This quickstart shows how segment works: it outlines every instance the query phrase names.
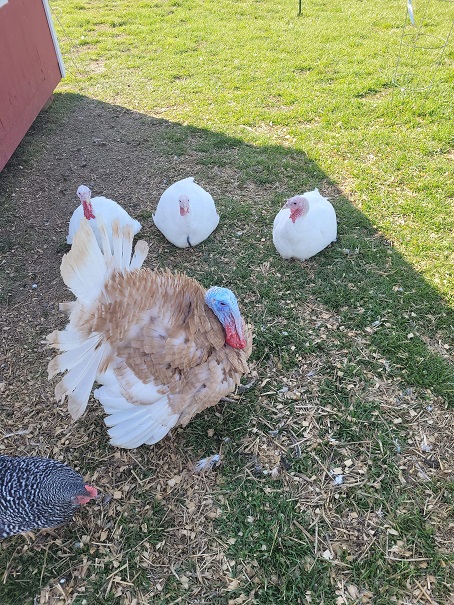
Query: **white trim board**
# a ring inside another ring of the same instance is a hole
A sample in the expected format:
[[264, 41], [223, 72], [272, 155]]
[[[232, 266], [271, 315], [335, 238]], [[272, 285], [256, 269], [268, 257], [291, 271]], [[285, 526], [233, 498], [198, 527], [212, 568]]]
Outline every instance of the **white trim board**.
[[[66, 74], [65, 67], [63, 61], [56, 34], [52, 19], [51, 12], [48, 0], [42, 0], [43, 5], [46, 15], [51, 35], [56, 53], [59, 66], [62, 77], [63, 79]], [[2, 0], [0, 0], [1, 4]]]

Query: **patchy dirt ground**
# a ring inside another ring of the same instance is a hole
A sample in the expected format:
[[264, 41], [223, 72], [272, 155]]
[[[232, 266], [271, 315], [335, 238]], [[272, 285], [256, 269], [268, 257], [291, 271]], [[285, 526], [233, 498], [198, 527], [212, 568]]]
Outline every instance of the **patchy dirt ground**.
[[[215, 473], [194, 474], [194, 462], [178, 430], [154, 447], [127, 451], [109, 447], [101, 409], [92, 401], [89, 413], [73, 425], [65, 408], [54, 403], [53, 386], [47, 379], [47, 362], [52, 356], [42, 343], [45, 336], [65, 323], [57, 304], [69, 297], [59, 273], [69, 218], [78, 202], [75, 193], [80, 183], [88, 184], [94, 193], [114, 198], [143, 223], [142, 237], [151, 243], [147, 266], [171, 266], [181, 262], [154, 227], [150, 217], [162, 191], [173, 181], [197, 172], [203, 184], [204, 166], [195, 152], [173, 155], [163, 148], [159, 130], [173, 128], [167, 122], [83, 98], [70, 106], [41, 117], [33, 127], [31, 135], [0, 176], [0, 186], [6, 202], [1, 237], [0, 400], [0, 452], [13, 455], [36, 454], [62, 459], [88, 476], [103, 492], [103, 499], [81, 511], [70, 530], [15, 538], [15, 549], [3, 573], [3, 582], [14, 576], [20, 582], [21, 574], [34, 573], [43, 580], [29, 602], [60, 605], [92, 603], [96, 585], [104, 598], [131, 605], [150, 603], [254, 603], [256, 587], [268, 581], [276, 583], [280, 580], [261, 576], [256, 561], [231, 561], [227, 552], [232, 539], [222, 535], [214, 523], [228, 504], [218, 490], [223, 479]], [[366, 512], [353, 509], [346, 515], [335, 509], [351, 488], [370, 484], [368, 462], [372, 443], [365, 437], [353, 449], [335, 441], [325, 448], [323, 461], [317, 455], [321, 432], [328, 433], [340, 422], [335, 406], [324, 408], [316, 404], [323, 377], [323, 361], [315, 355], [305, 357], [298, 375], [279, 371], [278, 363], [251, 370], [259, 380], [258, 399], [272, 421], [267, 430], [255, 426], [259, 418], [251, 418], [251, 430], [241, 447], [245, 456], [244, 480], [257, 481], [256, 472], [279, 476], [285, 489], [314, 520], [309, 527], [294, 526], [312, 542], [315, 555], [333, 561], [337, 604], [374, 603], [374, 595], [351, 581], [342, 553], [348, 546], [359, 560], [374, 548], [386, 548], [386, 557], [424, 567], [428, 561], [396, 537], [396, 531], [387, 524], [381, 506]], [[445, 480], [453, 473], [451, 417], [441, 399], [425, 393], [402, 392], [393, 380], [371, 380], [368, 384], [352, 383], [350, 391], [368, 401], [381, 400], [381, 410], [396, 427], [404, 423], [410, 432], [399, 466], [402, 486]], [[448, 506], [435, 502], [429, 489], [424, 506], [433, 511], [438, 547], [448, 553], [454, 541]], [[322, 341], [339, 328], [337, 315], [308, 299], [305, 309], [308, 324]], [[214, 197], [237, 196], [239, 176], [232, 167], [210, 171], [210, 190]], [[395, 599], [395, 603], [435, 604], [433, 578], [429, 575], [408, 583], [408, 601]], [[297, 458], [303, 448], [317, 472], [286, 474], [282, 455], [293, 448]], [[288, 401], [293, 403], [301, 421], [296, 431], [289, 430]], [[204, 249], [195, 249], [184, 260], [194, 266], [204, 257]], [[170, 577], [176, 585], [166, 600], [158, 600]], [[329, 524], [332, 533], [318, 533], [318, 522]], [[140, 569], [145, 573], [147, 589], [138, 588]], [[332, 362], [342, 374], [342, 350]], [[59, 561], [49, 572], [48, 564], [51, 555]], [[252, 200], [260, 192], [247, 185]], [[312, 603], [310, 593], [301, 598], [301, 603]], [[375, 478], [378, 499], [382, 477]], [[342, 477], [341, 491], [336, 490], [336, 477]], [[33, 557], [28, 568], [22, 567], [28, 555]], [[177, 131], [172, 144], [178, 149]]]
[[[94, 543], [99, 555], [98, 570], [85, 556], [76, 557], [80, 562], [60, 583], [58, 576], [36, 597], [35, 603], [72, 603], [74, 598], [84, 594], [84, 582], [94, 573], [100, 573], [106, 581], [104, 593], [123, 597], [125, 603], [149, 602], [146, 597], [130, 591], [128, 557], [150, 573], [151, 593], [159, 594], [170, 573], [182, 587], [189, 581], [177, 570], [181, 563], [200, 551], [195, 567], [201, 590], [210, 593], [229, 581], [223, 545], [213, 534], [212, 524], [219, 512], [219, 503], [214, 501], [212, 494], [216, 476], [196, 475], [183, 443], [170, 436], [163, 444], [135, 452], [119, 451], [109, 446], [101, 410], [92, 402], [90, 413], [74, 426], [66, 409], [54, 403], [53, 386], [47, 380], [47, 364], [52, 355], [42, 342], [48, 333], [64, 324], [64, 317], [58, 310], [58, 302], [69, 298], [59, 273], [62, 255], [68, 248], [65, 243], [68, 221], [78, 203], [75, 193], [81, 183], [89, 185], [94, 195], [103, 194], [118, 201], [143, 224], [142, 237], [152, 243], [147, 263], [150, 267], [159, 263], [160, 245], [170, 249], [152, 224], [151, 215], [163, 190], [173, 181], [193, 173], [197, 158], [186, 158], [184, 163], [177, 157], [159, 153], [157, 130], [170, 127], [164, 122], [86, 99], [62, 115], [41, 116], [32, 128], [26, 141], [2, 173], [0, 183], [7, 202], [6, 219], [1, 233], [2, 270], [0, 381], [1, 398], [0, 453], [14, 455], [43, 455], [61, 459], [89, 476], [105, 495], [104, 500], [82, 511], [83, 523], [68, 542], [57, 534], [41, 538], [28, 545], [18, 538], [16, 555], [29, 550], [46, 552], [54, 547], [61, 548], [63, 559], [72, 555], [76, 544]], [[147, 525], [156, 524], [157, 513], [152, 504], [170, 498], [175, 502], [170, 527], [153, 529], [154, 534], [163, 534], [156, 547], [147, 538]], [[119, 518], [132, 516], [143, 536], [134, 543], [124, 543]], [[4, 579], [20, 573], [14, 558], [4, 572]], [[211, 183], [213, 195], [221, 183]], [[46, 562], [42, 568], [34, 571], [44, 576]], [[200, 252], [194, 251], [189, 258], [194, 259]], [[197, 535], [197, 549], [194, 545], [195, 531]]]

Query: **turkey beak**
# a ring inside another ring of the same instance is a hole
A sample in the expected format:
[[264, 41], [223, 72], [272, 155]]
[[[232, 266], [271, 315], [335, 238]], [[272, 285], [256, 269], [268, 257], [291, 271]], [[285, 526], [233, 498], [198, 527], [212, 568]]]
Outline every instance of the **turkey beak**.
[[189, 212], [189, 198], [186, 196], [181, 196], [179, 200], [179, 211], [181, 216], [186, 216]]
[[90, 201], [90, 194], [86, 192], [84, 193], [79, 194], [79, 197], [82, 203], [89, 203]]

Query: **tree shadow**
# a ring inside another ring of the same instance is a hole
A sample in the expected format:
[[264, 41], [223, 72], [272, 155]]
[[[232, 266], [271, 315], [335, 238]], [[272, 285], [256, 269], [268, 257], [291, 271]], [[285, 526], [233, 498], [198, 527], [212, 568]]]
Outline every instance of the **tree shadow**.
[[[440, 296], [373, 227], [368, 219], [356, 209], [319, 167], [305, 155], [280, 146], [254, 146], [224, 134], [178, 124], [77, 95], [57, 94], [51, 108], [41, 114], [0, 176], [1, 199], [5, 221], [0, 247], [6, 253], [20, 245], [30, 282], [35, 274], [54, 288], [48, 302], [57, 301], [62, 287], [55, 288], [67, 224], [76, 203], [74, 194], [78, 185], [86, 182], [94, 192], [115, 198], [144, 223], [142, 237], [151, 243], [150, 265], [184, 270], [207, 285], [216, 280], [232, 286], [242, 301], [246, 315], [265, 329], [255, 331], [256, 360], [276, 353], [291, 365], [291, 355], [282, 353], [290, 342], [299, 351], [308, 336], [303, 324], [286, 330], [266, 325], [262, 318], [269, 313], [295, 325], [294, 308], [312, 297], [337, 316], [344, 332], [352, 329], [363, 333], [374, 350], [387, 362], [387, 372], [399, 375], [408, 386], [427, 388], [452, 402], [452, 369], [449, 363], [448, 341], [452, 327], [452, 311]], [[275, 251], [271, 238], [272, 221], [286, 196], [316, 187], [333, 200], [339, 220], [338, 239], [332, 247], [304, 263], [283, 261]], [[174, 180], [192, 175], [213, 194], [222, 217], [217, 231], [201, 246], [190, 253], [172, 247], [155, 228], [150, 218], [164, 189]], [[20, 286], [9, 283], [3, 284], [11, 298], [20, 301]], [[41, 256], [36, 251], [48, 236], [48, 247]]]
[[[18, 423], [38, 427], [44, 453], [53, 455], [57, 434], [55, 422], [60, 422], [59, 434], [68, 460], [88, 472], [91, 467], [116, 484], [103, 465], [110, 452], [99, 406], [80, 420], [74, 438], [65, 442], [60, 436], [73, 431], [65, 411], [52, 404], [52, 388], [46, 376], [48, 354], [41, 343], [44, 336], [67, 321], [57, 314], [57, 303], [69, 297], [59, 272], [69, 218], [78, 203], [75, 193], [81, 182], [90, 186], [94, 194], [114, 198], [144, 224], [140, 236], [151, 244], [146, 266], [181, 270], [208, 285], [228, 285], [236, 292], [244, 315], [255, 325], [253, 357], [260, 379], [300, 370], [307, 360], [318, 360], [318, 372], [325, 377], [319, 391], [319, 404], [345, 409], [336, 419], [339, 439], [358, 444], [366, 432], [371, 442], [380, 402], [361, 400], [362, 384], [377, 381], [398, 383], [403, 396], [413, 388], [422, 394], [421, 401], [453, 404], [452, 373], [448, 348], [454, 314], [442, 298], [373, 227], [320, 168], [304, 154], [279, 146], [254, 146], [224, 134], [178, 124], [77, 95], [57, 93], [54, 104], [40, 115], [0, 176], [0, 205], [2, 209], [0, 294], [2, 341], [0, 353], [0, 382], [6, 385], [2, 427], [10, 436], [8, 446], [17, 453], [26, 453], [37, 444], [14, 436]], [[272, 221], [287, 196], [317, 187], [335, 204], [339, 225], [337, 242], [307, 262], [285, 261], [276, 253], [271, 239]], [[191, 175], [213, 195], [222, 218], [218, 228], [204, 243], [192, 250], [180, 250], [169, 244], [153, 225], [152, 214], [162, 192], [172, 181]], [[185, 430], [184, 439], [196, 450], [213, 447], [206, 437], [208, 428], [217, 435], [233, 434], [241, 424], [247, 427], [252, 413], [247, 405], [227, 406], [222, 414], [199, 415]], [[47, 567], [44, 582], [58, 559], [38, 546], [17, 558], [14, 540], [9, 543], [16, 570]], [[41, 588], [39, 572], [22, 585], [11, 575], [2, 590], [9, 602], [20, 602]], [[167, 448], [183, 449], [173, 434], [168, 442], [134, 452], [152, 474], [154, 460], [167, 460]], [[291, 463], [310, 476], [319, 467], [303, 467], [315, 461], [308, 455]], [[393, 433], [390, 429], [386, 452], [394, 457]], [[72, 528], [63, 535], [69, 549], [74, 541]], [[317, 583], [317, 567], [307, 581]], [[394, 399], [382, 402], [392, 408]], [[383, 470], [375, 459], [374, 469]], [[302, 373], [302, 384], [310, 376]]]

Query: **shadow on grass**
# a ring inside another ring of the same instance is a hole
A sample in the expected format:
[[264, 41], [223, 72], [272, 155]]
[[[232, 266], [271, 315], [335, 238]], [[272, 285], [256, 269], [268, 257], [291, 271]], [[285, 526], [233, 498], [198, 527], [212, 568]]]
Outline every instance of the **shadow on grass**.
[[[350, 351], [352, 364], [339, 379], [326, 381], [326, 400], [349, 406], [348, 382], [362, 373], [396, 377], [404, 388], [426, 389], [453, 405], [453, 371], [446, 354], [454, 314], [439, 295], [372, 226], [368, 219], [345, 198], [327, 175], [305, 155], [279, 146], [256, 147], [222, 134], [170, 122], [76, 95], [58, 93], [50, 109], [41, 114], [0, 176], [0, 201], [3, 217], [0, 250], [10, 268], [14, 260], [13, 252], [18, 243], [28, 254], [29, 270], [40, 277], [55, 302], [60, 301], [59, 266], [67, 223], [76, 204], [74, 191], [83, 182], [91, 187], [94, 195], [102, 194], [117, 200], [144, 223], [141, 236], [152, 245], [147, 265], [182, 270], [208, 286], [215, 284], [230, 286], [237, 294], [245, 316], [256, 326], [253, 359], [264, 369], [269, 359], [278, 359], [283, 368], [298, 367], [297, 355], [320, 354], [337, 346]], [[338, 239], [334, 245], [305, 263], [283, 261], [276, 252], [271, 239], [272, 220], [287, 196], [317, 187], [334, 202], [339, 222]], [[222, 218], [216, 233], [193, 251], [175, 249], [155, 228], [150, 217], [162, 192], [173, 181], [191, 175], [213, 194]], [[316, 340], [305, 324], [304, 308], [310, 299], [337, 317], [336, 345]], [[20, 304], [25, 294], [22, 286], [24, 266], [17, 266], [15, 273], [2, 275], [0, 305]], [[223, 431], [236, 430], [250, 410], [237, 407], [219, 421]], [[207, 430], [204, 415], [194, 420], [187, 437], [189, 444], [200, 448]], [[53, 238], [46, 253], [40, 254], [43, 237], [38, 226], [51, 224]], [[29, 595], [39, 588], [39, 573], [29, 580], [23, 579], [19, 592]], [[352, 340], [353, 333], [362, 337]]]
[[[30, 203], [26, 215], [33, 220], [32, 204], [43, 180], [49, 195], [47, 221], [62, 215], [54, 231], [60, 230], [63, 244], [66, 224], [75, 205], [75, 190], [79, 183], [87, 181], [95, 193], [119, 199], [144, 222], [143, 238], [160, 247], [159, 265], [185, 269], [207, 284], [213, 279], [221, 279], [234, 287], [241, 299], [255, 289], [270, 315], [293, 318], [293, 304], [287, 307], [279, 294], [287, 288], [292, 303], [303, 304], [309, 295], [340, 317], [347, 327], [366, 331], [372, 344], [410, 386], [428, 388], [452, 401], [453, 388], [451, 367], [435, 349], [438, 340], [447, 344], [452, 336], [453, 312], [441, 297], [372, 226], [368, 219], [343, 197], [332, 181], [306, 156], [278, 146], [255, 147], [225, 135], [158, 119], [77, 95], [58, 93], [50, 110], [41, 114], [0, 176], [1, 194], [5, 229], [0, 238], [0, 251], [6, 252], [13, 246], [10, 227], [18, 215], [19, 205]], [[332, 247], [305, 263], [283, 261], [274, 250], [271, 238], [272, 220], [287, 196], [316, 186], [323, 190], [335, 204], [339, 225], [338, 240]], [[193, 256], [168, 245], [152, 224], [151, 215], [162, 192], [172, 181], [192, 174], [214, 195], [222, 217], [219, 229]], [[271, 332], [256, 333], [255, 356], [258, 360], [275, 345], [281, 348], [292, 339]], [[253, 270], [263, 262], [270, 262], [269, 270], [260, 280]], [[242, 306], [247, 317], [260, 321], [260, 315], [247, 303]], [[16, 222], [14, 241], [19, 239], [21, 230], [27, 231], [29, 224]], [[24, 183], [22, 194], [12, 197], [18, 180]], [[200, 260], [201, 272], [192, 258]], [[234, 262], [238, 252], [242, 262]], [[58, 276], [57, 263], [53, 273]]]

